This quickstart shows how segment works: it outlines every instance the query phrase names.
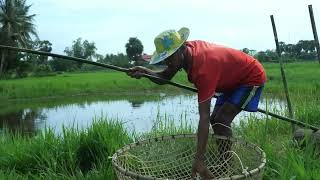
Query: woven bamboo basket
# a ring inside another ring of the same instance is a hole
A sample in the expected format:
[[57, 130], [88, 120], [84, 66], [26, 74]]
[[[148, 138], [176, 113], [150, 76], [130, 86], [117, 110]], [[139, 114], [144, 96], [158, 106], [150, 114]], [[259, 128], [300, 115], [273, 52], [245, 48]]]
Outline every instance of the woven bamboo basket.
[[[118, 179], [123, 180], [130, 180], [134, 179], [147, 180], [174, 179], [191, 179], [191, 173], [192, 165], [196, 151], [196, 134], [184, 134], [182, 135], [177, 135], [165, 136], [139, 141], [128, 145], [116, 151], [116, 152], [112, 157], [112, 163], [117, 175]], [[210, 135], [205, 156], [205, 163], [214, 176], [214, 179], [261, 179], [266, 162], [266, 156], [262, 149], [251, 143], [239, 139], [213, 135]], [[230, 148], [223, 154], [221, 154], [221, 148], [216, 142], [220, 140], [232, 142]]]

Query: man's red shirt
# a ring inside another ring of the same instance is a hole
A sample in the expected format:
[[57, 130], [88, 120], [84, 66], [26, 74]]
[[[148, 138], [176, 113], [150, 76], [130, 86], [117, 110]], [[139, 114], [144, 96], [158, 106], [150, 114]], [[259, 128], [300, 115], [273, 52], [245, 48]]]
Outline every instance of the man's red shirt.
[[266, 75], [263, 67], [257, 60], [241, 51], [234, 49], [210, 43], [202, 41], [187, 41], [186, 45], [191, 55], [193, 61], [188, 73], [188, 78], [190, 82], [194, 83], [198, 91], [198, 99], [199, 103], [207, 100], [213, 96], [217, 92], [227, 93], [231, 92], [241, 85], [251, 86], [264, 84], [266, 80]]

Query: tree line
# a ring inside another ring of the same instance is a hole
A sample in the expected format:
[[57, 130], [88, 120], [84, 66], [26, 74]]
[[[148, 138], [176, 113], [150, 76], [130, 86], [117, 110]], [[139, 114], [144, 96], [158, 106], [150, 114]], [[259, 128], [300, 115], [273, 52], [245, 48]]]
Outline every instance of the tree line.
[[[30, 14], [30, 9], [32, 6], [27, 4], [26, 0], [0, 0], [0, 44], [5, 45], [31, 49], [41, 51], [48, 52], [52, 52], [52, 43], [47, 40], [40, 40], [36, 32], [35, 23], [34, 25], [36, 14]], [[66, 71], [85, 71], [102, 70], [102, 68], [86, 64], [55, 58], [5, 50], [0, 48], [0, 78], [7, 78], [24, 77], [30, 75], [40, 76], [52, 73]], [[127, 68], [136, 65], [148, 66], [148, 62], [143, 59], [143, 46], [140, 40], [136, 37], [130, 37], [124, 47], [126, 50], [126, 54], [123, 53], [102, 55], [97, 53], [97, 48], [94, 42], [90, 42], [81, 38], [74, 40], [70, 46], [65, 48], [64, 52], [66, 55], [80, 58], [92, 61], [111, 64], [118, 66]], [[311, 40], [301, 40], [294, 44], [287, 44], [284, 42], [280, 42], [280, 48], [281, 56], [287, 59], [312, 60], [316, 59], [315, 41]], [[265, 62], [270, 62], [277, 61], [279, 58], [275, 50], [257, 51], [244, 48], [242, 51], [253, 56], [260, 61]]]
[[[279, 42], [279, 50], [281, 57], [282, 58], [288, 60], [286, 61], [301, 60], [309, 61], [313, 60], [317, 60], [317, 56], [316, 45], [314, 40], [300, 40], [295, 44], [287, 44], [283, 41]], [[280, 57], [279, 56], [275, 50], [270, 50], [262, 51], [256, 52], [258, 51], [247, 49], [249, 48], [243, 48], [242, 51], [253, 56], [257, 59], [262, 62], [269, 62], [278, 61]]]

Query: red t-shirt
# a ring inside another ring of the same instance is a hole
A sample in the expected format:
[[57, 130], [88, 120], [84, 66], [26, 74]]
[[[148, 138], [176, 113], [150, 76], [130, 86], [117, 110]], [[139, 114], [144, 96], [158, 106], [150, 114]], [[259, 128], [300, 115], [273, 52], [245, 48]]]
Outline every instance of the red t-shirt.
[[199, 103], [203, 102], [214, 96], [215, 92], [219, 92], [226, 93], [231, 92], [241, 85], [246, 85], [250, 86], [257, 85], [262, 85], [266, 80], [266, 75], [262, 65], [257, 60], [241, 51], [234, 49], [210, 43], [202, 41], [187, 41], [186, 45], [192, 57], [193, 61], [192, 65], [188, 73], [188, 78], [190, 82], [194, 83], [198, 91], [198, 99]]

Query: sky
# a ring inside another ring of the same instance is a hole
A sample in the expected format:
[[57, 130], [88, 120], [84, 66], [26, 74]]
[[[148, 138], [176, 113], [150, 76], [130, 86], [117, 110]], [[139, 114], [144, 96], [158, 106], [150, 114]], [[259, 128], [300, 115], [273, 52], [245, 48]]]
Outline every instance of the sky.
[[178, 30], [182, 27], [188, 27], [190, 30], [190, 35], [188, 40], [203, 40], [227, 46], [238, 49], [247, 48], [257, 50], [275, 49], [275, 45], [271, 23], [270, 15], [274, 16], [276, 26], [278, 33], [278, 39], [287, 43], [296, 43], [300, 40], [312, 40], [313, 36], [308, 8], [308, 4], [312, 4], [317, 29], [320, 37], [320, 0], [214, 0], [27, 0], [27, 4], [32, 4], [29, 14], [36, 14], [34, 23], [36, 27], [40, 40], [49, 40], [53, 45], [53, 53], [62, 53], [65, 48], [71, 46], [73, 41], [80, 37], [84, 40], [95, 43], [98, 53], [103, 55], [110, 54], [125, 53], [125, 45], [131, 36], [140, 39], [144, 47], [144, 53], [152, 54], [155, 48], [153, 42], [154, 38], [160, 33], [165, 30], [172, 29]]

